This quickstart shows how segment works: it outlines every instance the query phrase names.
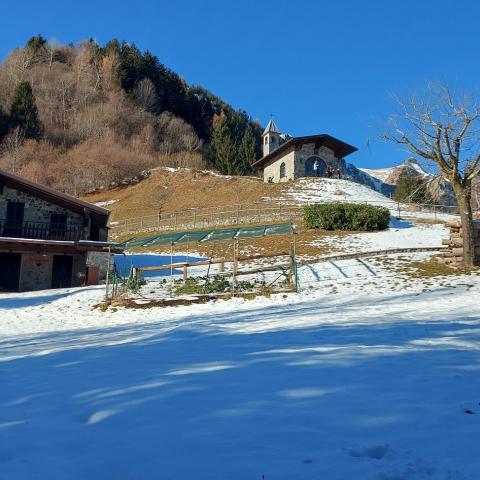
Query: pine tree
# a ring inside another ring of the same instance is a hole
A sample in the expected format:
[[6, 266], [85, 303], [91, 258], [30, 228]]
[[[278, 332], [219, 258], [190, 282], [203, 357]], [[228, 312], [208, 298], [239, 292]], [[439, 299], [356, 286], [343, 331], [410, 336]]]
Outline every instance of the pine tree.
[[246, 128], [241, 142], [239, 154], [239, 164], [237, 168], [237, 173], [244, 175], [252, 173], [253, 169], [252, 165], [255, 160], [256, 156], [256, 143], [254, 135], [251, 127], [248, 124]]
[[395, 191], [394, 198], [397, 201], [418, 204], [429, 204], [433, 203], [433, 199], [428, 187], [427, 180], [423, 177], [419, 175], [409, 174], [404, 174], [398, 180]]
[[39, 35], [31, 37], [28, 41], [25, 47], [25, 48], [31, 50], [35, 52], [43, 48], [47, 48], [47, 42], [43, 36]]
[[29, 139], [39, 139], [42, 134], [42, 126], [38, 117], [38, 112], [35, 100], [30, 83], [28, 82], [20, 82], [15, 89], [10, 110], [10, 116], [11, 126], [14, 128], [19, 127], [24, 138]]
[[9, 125], [9, 118], [2, 110], [0, 106], [0, 143], [6, 134], [7, 134]]
[[235, 148], [227, 122], [226, 116], [222, 115], [214, 127], [213, 131], [211, 144], [214, 166], [223, 174], [231, 175], [235, 173]]

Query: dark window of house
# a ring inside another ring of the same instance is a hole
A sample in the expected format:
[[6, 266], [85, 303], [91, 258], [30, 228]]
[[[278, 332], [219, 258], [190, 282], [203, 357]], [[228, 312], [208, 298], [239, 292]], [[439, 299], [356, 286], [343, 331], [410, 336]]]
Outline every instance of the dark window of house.
[[90, 240], [95, 241], [99, 241], [100, 239], [100, 230], [99, 225], [92, 223], [90, 229]]
[[53, 239], [64, 239], [67, 231], [67, 215], [65, 214], [54, 213], [50, 215], [49, 235]]
[[22, 202], [9, 201], [7, 204], [7, 211], [3, 229], [3, 236], [10, 237], [22, 237], [23, 228], [24, 210], [24, 203]]
[[280, 166], [280, 178], [285, 178], [286, 176], [286, 166], [285, 162], [282, 162]]

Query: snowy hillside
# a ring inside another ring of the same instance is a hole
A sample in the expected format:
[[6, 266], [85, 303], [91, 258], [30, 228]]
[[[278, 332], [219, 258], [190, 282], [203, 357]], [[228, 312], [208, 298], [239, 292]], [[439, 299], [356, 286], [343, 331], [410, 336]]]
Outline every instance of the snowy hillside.
[[[480, 324], [476, 299], [480, 291], [480, 277], [474, 276], [413, 280], [384, 264], [381, 258], [330, 262], [301, 268], [300, 277], [305, 289], [303, 294], [163, 309], [100, 311], [90, 307], [104, 296], [101, 288], [87, 288], [5, 295], [0, 298], [0, 375], [2, 379], [2, 407], [0, 417], [0, 478], [11, 480], [155, 479], [159, 478], [192, 479], [330, 479], [477, 480], [480, 467], [478, 451], [479, 401]], [[404, 269], [401, 257], [391, 257], [390, 262]]]
[[388, 167], [390, 168], [376, 169], [360, 168], [358, 169], [369, 175], [379, 180], [384, 183], [385, 183], [387, 179], [391, 173], [394, 167]]
[[347, 180], [319, 178], [306, 178], [298, 180], [287, 189], [284, 195], [285, 200], [289, 200], [294, 203], [319, 203], [340, 201], [344, 202], [361, 203], [369, 203], [388, 206], [394, 205], [392, 200], [378, 192], [364, 185]]
[[407, 158], [404, 162], [397, 166], [380, 169], [376, 169], [360, 168], [360, 170], [374, 178], [388, 185], [396, 185], [400, 176], [407, 174], [420, 175], [418, 176], [426, 177], [430, 176], [414, 158]]
[[[429, 252], [397, 255], [369, 256], [333, 261], [317, 256], [315, 262], [298, 268], [300, 294], [277, 294], [248, 301], [240, 299], [177, 307], [128, 309], [118, 306], [103, 311], [93, 306], [104, 299], [104, 287], [96, 287], [4, 294], [0, 296], [0, 377], [2, 381], [2, 407], [0, 411], [0, 478], [11, 480], [158, 479], [200, 480], [289, 479], [477, 480], [480, 466], [477, 443], [480, 413], [479, 399], [480, 326], [477, 297], [480, 292], [480, 274], [417, 278], [409, 274], [415, 263], [429, 259]], [[393, 219], [389, 231], [350, 235], [334, 234], [310, 241], [328, 245], [328, 255], [390, 248], [439, 247], [448, 232], [444, 225]], [[366, 187], [344, 180], [308, 179], [289, 185], [288, 199], [301, 202], [343, 200], [385, 204], [389, 199]], [[160, 278], [150, 280], [137, 294], [140, 304], [164, 284]], [[264, 272], [266, 284], [279, 272]]]

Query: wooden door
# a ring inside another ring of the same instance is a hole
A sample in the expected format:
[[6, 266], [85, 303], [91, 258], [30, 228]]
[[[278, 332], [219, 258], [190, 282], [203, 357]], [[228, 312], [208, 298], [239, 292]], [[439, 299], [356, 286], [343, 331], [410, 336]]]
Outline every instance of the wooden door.
[[69, 255], [54, 255], [53, 259], [52, 274], [52, 288], [66, 288], [71, 287], [72, 283], [73, 256]]
[[20, 273], [21, 263], [21, 253], [0, 253], [0, 290], [7, 291], [17, 291], [19, 288]]

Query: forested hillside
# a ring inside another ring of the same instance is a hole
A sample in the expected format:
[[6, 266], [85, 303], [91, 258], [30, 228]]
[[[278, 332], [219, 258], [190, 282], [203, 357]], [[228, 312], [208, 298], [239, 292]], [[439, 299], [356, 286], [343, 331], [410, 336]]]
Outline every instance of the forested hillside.
[[139, 175], [143, 171], [159, 166], [212, 168], [226, 174], [250, 174], [252, 161], [259, 155], [261, 127], [243, 111], [238, 111], [202, 87], [189, 85], [178, 75], [163, 65], [150, 52], [141, 52], [134, 45], [114, 39], [102, 47], [92, 40], [75, 45], [61, 45], [49, 43], [39, 35], [31, 38], [24, 47], [14, 50], [0, 65], [0, 167], [37, 181], [72, 193], [79, 194], [115, 185]]

